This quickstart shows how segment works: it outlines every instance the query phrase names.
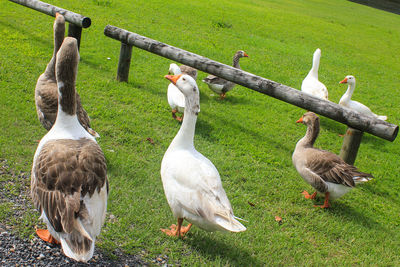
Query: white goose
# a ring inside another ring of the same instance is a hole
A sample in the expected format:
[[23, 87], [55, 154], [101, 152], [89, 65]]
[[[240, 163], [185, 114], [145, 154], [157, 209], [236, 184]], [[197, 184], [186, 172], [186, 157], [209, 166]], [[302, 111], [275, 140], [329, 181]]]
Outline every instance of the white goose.
[[31, 176], [31, 194], [35, 206], [41, 213], [41, 217], [47, 225], [47, 230], [36, 230], [39, 237], [46, 241], [53, 242], [60, 242], [65, 255], [78, 261], [86, 262], [93, 256], [95, 240], [99, 234], [105, 218], [108, 193], [108, 183], [106, 173], [106, 162], [102, 151], [93, 136], [88, 133], [79, 122], [76, 113], [76, 96], [75, 85], [79, 56], [76, 38], [66, 37], [57, 54], [56, 74], [58, 89], [58, 108], [57, 117], [54, 125], [46, 135], [40, 141], [34, 157]]
[[[172, 110], [172, 117], [177, 120], [181, 122], [182, 121], [182, 117], [175, 116], [177, 112], [183, 113], [184, 112], [185, 104], [185, 98], [181, 91], [172, 83], [171, 82], [168, 86], [167, 96], [168, 102]], [[175, 63], [171, 63], [169, 69], [169, 74], [177, 75], [183, 73], [190, 75], [192, 78], [196, 80], [197, 76], [197, 70], [188, 66], [184, 65], [179, 66]]]
[[347, 90], [345, 93], [341, 98], [339, 102], [339, 105], [341, 105], [367, 115], [375, 117], [382, 120], [387, 120], [387, 116], [379, 115], [376, 114], [371, 111], [368, 107], [361, 103], [353, 100], [351, 100], [351, 98], [353, 94], [355, 88], [356, 80], [354, 76], [348, 75], [342, 81], [338, 82], [342, 84], [347, 82], [348, 86]]
[[[45, 129], [50, 130], [56, 120], [58, 107], [58, 92], [55, 74], [56, 58], [56, 54], [60, 47], [64, 39], [65, 29], [65, 20], [62, 14], [56, 13], [56, 16], [53, 27], [54, 37], [54, 49], [52, 57], [46, 68], [45, 72], [39, 76], [35, 89], [35, 101], [37, 113], [39, 120]], [[99, 137], [98, 133], [91, 128], [90, 127], [90, 119], [87, 113], [82, 106], [79, 94], [76, 97], [77, 112], [78, 120], [87, 131], [95, 137]]]
[[307, 131], [304, 137], [299, 140], [293, 153], [292, 158], [293, 164], [298, 172], [306, 182], [316, 189], [316, 192], [311, 195], [305, 190], [302, 194], [308, 199], [315, 199], [317, 192], [325, 195], [325, 200], [323, 205], [318, 207], [325, 208], [330, 207], [329, 203], [329, 199], [335, 199], [341, 197], [353, 188], [357, 184], [369, 181], [373, 177], [371, 174], [360, 172], [355, 166], [347, 164], [338, 156], [331, 152], [314, 148], [313, 146], [318, 136], [320, 128], [319, 118], [314, 112], [306, 112], [296, 123], [304, 123], [307, 127]]
[[[161, 176], [166, 197], [173, 214], [178, 220], [178, 225], [171, 225], [170, 229], [162, 229], [163, 232], [171, 236], [182, 236], [187, 233], [193, 224], [207, 231], [217, 231], [215, 230], [238, 232], [247, 230], [241, 223], [236, 220], [230, 203], [223, 188], [219, 174], [213, 163], [195, 149], [193, 142], [197, 117], [200, 108], [199, 103], [199, 90], [195, 81], [188, 75], [180, 75], [168, 76], [164, 76], [177, 86], [185, 96], [185, 108], [183, 122], [179, 131], [168, 148], [163, 158], [161, 165]], [[182, 225], [184, 218], [191, 223], [184, 228]]]
[[323, 99], [328, 100], [328, 91], [325, 85], [318, 80], [318, 72], [321, 54], [321, 50], [319, 48], [314, 52], [313, 59], [313, 64], [311, 69], [308, 74], [303, 81], [301, 87], [301, 91], [317, 97]]

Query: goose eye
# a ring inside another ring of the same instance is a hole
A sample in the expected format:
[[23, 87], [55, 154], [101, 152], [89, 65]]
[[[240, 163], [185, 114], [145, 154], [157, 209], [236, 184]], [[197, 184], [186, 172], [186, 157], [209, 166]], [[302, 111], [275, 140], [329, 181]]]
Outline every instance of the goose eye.
[[181, 79], [184, 81], [186, 81], [186, 79], [184, 78]]

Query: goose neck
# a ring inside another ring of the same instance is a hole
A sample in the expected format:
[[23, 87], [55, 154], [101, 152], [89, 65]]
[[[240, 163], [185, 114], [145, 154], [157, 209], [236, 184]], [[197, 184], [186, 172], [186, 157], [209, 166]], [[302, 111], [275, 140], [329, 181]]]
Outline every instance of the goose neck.
[[320, 128], [319, 125], [319, 123], [312, 123], [312, 124], [307, 126], [307, 130], [305, 135], [297, 144], [303, 147], [313, 147], [314, 144], [318, 136]]
[[58, 51], [60, 48], [62, 44], [64, 38], [65, 30], [65, 26], [63, 25], [55, 25], [54, 32], [54, 45], [53, 54], [51, 59], [46, 68], [45, 73], [50, 77], [55, 77], [55, 76], [56, 56]]
[[233, 58], [233, 67], [240, 69], [241, 69], [239, 62], [240, 58], [240, 55], [239, 54], [235, 54], [235, 56]]
[[355, 88], [355, 84], [353, 83], [348, 83], [348, 85], [345, 95], [350, 98], [351, 98]]
[[171, 146], [187, 149], [194, 148], [194, 140], [195, 128], [198, 114], [200, 110], [199, 101], [199, 97], [197, 94], [185, 98], [185, 106], [184, 115], [181, 127], [173, 141], [172, 140]]

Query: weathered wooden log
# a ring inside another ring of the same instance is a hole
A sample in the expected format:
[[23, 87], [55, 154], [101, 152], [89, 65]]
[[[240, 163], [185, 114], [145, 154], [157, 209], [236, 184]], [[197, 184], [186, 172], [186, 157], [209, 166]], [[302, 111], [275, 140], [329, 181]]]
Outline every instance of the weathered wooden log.
[[197, 69], [223, 78], [259, 92], [273, 97], [291, 104], [319, 114], [332, 119], [356, 129], [363, 131], [390, 141], [395, 140], [399, 128], [398, 126], [360, 113], [341, 106], [335, 103], [317, 98], [290, 87], [221, 63], [212, 60], [207, 58], [169, 45], [125, 30], [111, 25], [107, 25], [104, 30], [104, 34], [109, 37], [122, 42], [181, 63], [193, 67]]
[[362, 140], [363, 132], [349, 127], [346, 131], [346, 133], [344, 137], [342, 147], [339, 156], [347, 163], [353, 165], [357, 156], [358, 150]]
[[128, 82], [130, 64], [131, 60], [132, 48], [132, 46], [121, 42], [120, 54], [119, 59], [117, 74], [117, 80], [119, 81]]
[[69, 37], [73, 37], [77, 39], [78, 46], [78, 50], [80, 49], [81, 35], [82, 31], [82, 27], [78, 26], [74, 24], [70, 23], [68, 29], [68, 35]]
[[57, 12], [63, 15], [66, 21], [82, 28], [88, 28], [91, 24], [91, 20], [89, 17], [85, 17], [81, 15], [61, 8], [47, 3], [35, 0], [8, 0], [13, 2], [30, 8], [54, 17]]

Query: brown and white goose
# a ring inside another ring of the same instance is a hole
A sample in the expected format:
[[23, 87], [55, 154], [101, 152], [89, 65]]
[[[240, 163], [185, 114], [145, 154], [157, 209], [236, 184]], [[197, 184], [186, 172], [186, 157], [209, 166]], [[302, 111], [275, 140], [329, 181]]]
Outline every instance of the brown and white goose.
[[317, 192], [325, 195], [325, 201], [321, 208], [329, 208], [329, 199], [335, 199], [340, 197], [352, 189], [357, 184], [369, 181], [373, 176], [370, 174], [361, 172], [354, 166], [348, 164], [335, 154], [328, 151], [318, 149], [313, 147], [315, 141], [319, 133], [319, 118], [314, 112], [306, 112], [296, 123], [304, 123], [307, 127], [307, 131], [305, 136], [299, 140], [292, 156], [293, 163], [300, 176], [317, 191], [311, 195], [305, 191], [302, 194], [308, 199], [315, 199]]
[[60, 242], [65, 255], [76, 260], [85, 262], [91, 259], [94, 251], [95, 238], [99, 235], [105, 218], [108, 193], [108, 183], [106, 173], [106, 161], [103, 153], [93, 136], [88, 133], [78, 121], [77, 112], [75, 85], [79, 56], [76, 38], [66, 37], [57, 54], [56, 73], [56, 78], [58, 86], [58, 108], [57, 117], [53, 127], [40, 141], [34, 157], [31, 175], [31, 194], [35, 207], [40, 211], [42, 220], [47, 224], [47, 230], [37, 230], [38, 235], [44, 240], [51, 242], [55, 240]]
[[[64, 39], [65, 29], [65, 18], [60, 14], [56, 12], [56, 18], [53, 25], [54, 37], [54, 49], [52, 58], [48, 64], [44, 73], [39, 76], [35, 90], [35, 101], [37, 113], [39, 120], [45, 129], [50, 130], [56, 119], [58, 107], [58, 92], [55, 74], [56, 58], [56, 54], [60, 47]], [[79, 94], [76, 92], [76, 102], [78, 119], [84, 128], [91, 134], [96, 137], [99, 137], [98, 133], [90, 128], [90, 119], [87, 113], [82, 106]]]
[[[231, 90], [232, 90], [235, 85], [236, 84], [232, 82], [216, 76], [210, 74], [205, 78], [202, 81], [206, 83], [211, 90], [218, 94], [219, 94], [221, 99], [224, 99], [227, 92]], [[233, 67], [240, 69], [241, 69], [239, 63], [240, 58], [244, 57], [248, 57], [248, 54], [241, 50], [240, 50], [235, 53], [235, 54], [233, 58]]]

